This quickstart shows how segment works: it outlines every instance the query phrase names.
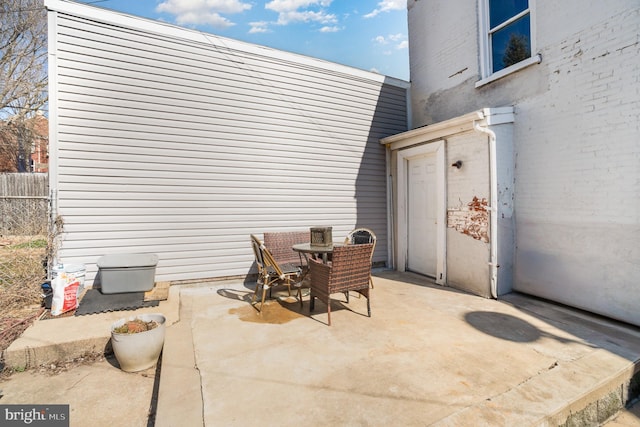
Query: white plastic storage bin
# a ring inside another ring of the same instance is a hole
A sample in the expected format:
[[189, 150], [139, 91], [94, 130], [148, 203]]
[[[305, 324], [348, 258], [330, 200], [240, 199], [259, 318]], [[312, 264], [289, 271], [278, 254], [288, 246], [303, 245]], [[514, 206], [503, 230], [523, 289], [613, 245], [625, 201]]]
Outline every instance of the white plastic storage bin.
[[124, 293], [148, 291], [153, 288], [155, 281], [155, 272], [158, 261], [158, 256], [154, 254], [111, 254], [100, 257], [97, 262], [99, 270], [101, 289], [102, 294]]

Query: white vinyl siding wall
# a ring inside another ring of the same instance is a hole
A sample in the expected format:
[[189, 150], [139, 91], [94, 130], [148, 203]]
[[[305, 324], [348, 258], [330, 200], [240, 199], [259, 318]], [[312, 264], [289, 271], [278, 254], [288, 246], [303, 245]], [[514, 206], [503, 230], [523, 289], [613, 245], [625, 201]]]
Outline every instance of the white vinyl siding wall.
[[[184, 280], [246, 275], [255, 272], [248, 234], [267, 231], [298, 230], [320, 225], [333, 225], [334, 240], [341, 240], [354, 226], [372, 227], [379, 239], [374, 261], [387, 262], [387, 229], [385, 152], [378, 139], [406, 130], [406, 84], [375, 74], [174, 27], [166, 34], [167, 25], [140, 19], [141, 28], [120, 23], [122, 15], [87, 6], [76, 6], [82, 15], [54, 12], [50, 58], [53, 62], [51, 105], [57, 122], [53, 124], [52, 153], [56, 158], [51, 184], [57, 192], [58, 212], [64, 219], [64, 237], [59, 256], [63, 262], [86, 263], [90, 281], [96, 273], [95, 261], [102, 255], [114, 253], [156, 253], [160, 257], [155, 280]], [[48, 0], [50, 10], [68, 5]]]

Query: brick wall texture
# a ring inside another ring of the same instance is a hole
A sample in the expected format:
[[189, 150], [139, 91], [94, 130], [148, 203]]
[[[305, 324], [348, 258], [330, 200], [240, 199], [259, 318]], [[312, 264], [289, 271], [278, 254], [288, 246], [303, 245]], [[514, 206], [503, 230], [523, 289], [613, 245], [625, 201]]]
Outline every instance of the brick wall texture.
[[[414, 126], [435, 123], [485, 107], [515, 106], [515, 120], [513, 130], [515, 187], [514, 196], [515, 242], [514, 289], [554, 300], [635, 324], [640, 326], [640, 293], [636, 290], [640, 279], [640, 82], [640, 4], [635, 0], [608, 0], [593, 2], [537, 0], [534, 4], [534, 52], [542, 56], [541, 62], [475, 89], [475, 83], [480, 79], [477, 40], [468, 40], [469, 31], [457, 33], [446, 28], [479, 28], [477, 15], [461, 12], [453, 25], [450, 11], [463, 5], [456, 1], [436, 6], [428, 2], [415, 2], [409, 10], [412, 100]], [[447, 56], [441, 52], [447, 46], [457, 46], [464, 51]]]

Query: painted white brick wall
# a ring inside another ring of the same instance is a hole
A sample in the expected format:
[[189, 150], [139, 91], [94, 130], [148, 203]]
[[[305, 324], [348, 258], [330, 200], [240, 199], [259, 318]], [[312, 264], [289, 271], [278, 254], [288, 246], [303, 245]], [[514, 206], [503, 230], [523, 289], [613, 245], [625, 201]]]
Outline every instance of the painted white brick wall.
[[541, 51], [548, 74], [549, 90], [540, 96], [519, 102], [515, 141], [518, 157], [516, 172], [517, 243], [516, 289], [576, 306], [636, 324], [640, 323], [637, 307], [640, 302], [636, 286], [640, 281], [640, 253], [637, 242], [640, 231], [640, 83], [640, 9], [623, 12], [568, 36]]
[[[488, 215], [484, 216], [470, 210], [469, 205], [474, 199], [489, 201], [488, 147], [486, 135], [473, 131], [451, 136], [446, 139], [447, 156], [447, 281], [450, 286], [484, 296], [489, 297], [489, 259], [488, 228]], [[472, 234], [484, 227], [486, 240]], [[462, 167], [458, 169], [450, 165], [458, 160], [462, 160]]]
[[429, 76], [429, 78], [412, 78], [412, 101], [413, 122], [416, 127], [442, 120], [441, 113], [446, 107], [433, 113], [429, 113], [429, 104], [445, 90], [457, 86], [478, 74], [476, 7], [468, 7], [470, 3], [465, 0], [451, 0], [447, 2], [432, 2], [408, 0], [408, 7], [410, 71], [411, 76]]
[[[482, 107], [515, 106], [516, 118], [514, 126], [515, 176], [514, 216], [516, 220], [516, 264], [514, 272], [515, 289], [640, 325], [640, 294], [636, 291], [640, 278], [640, 50], [640, 4], [637, 0], [563, 1], [536, 0], [534, 12], [537, 53], [541, 54], [542, 62], [477, 89], [473, 86], [480, 78], [478, 70], [478, 36], [466, 30], [477, 29], [477, 4], [410, 2], [409, 15], [413, 121], [415, 127], [458, 116]], [[447, 57], [432, 47], [442, 40], [441, 48], [451, 50]], [[452, 71], [466, 69], [463, 73], [452, 76]], [[454, 17], [450, 13], [456, 9], [461, 12]]]
[[585, 29], [542, 51], [549, 77], [549, 90], [540, 96], [519, 102], [517, 108], [518, 115], [516, 127], [518, 210], [518, 218], [522, 220], [553, 217], [554, 221], [575, 223], [600, 221], [612, 223], [638, 224], [640, 137], [640, 8], [631, 13], [622, 13], [608, 21]]

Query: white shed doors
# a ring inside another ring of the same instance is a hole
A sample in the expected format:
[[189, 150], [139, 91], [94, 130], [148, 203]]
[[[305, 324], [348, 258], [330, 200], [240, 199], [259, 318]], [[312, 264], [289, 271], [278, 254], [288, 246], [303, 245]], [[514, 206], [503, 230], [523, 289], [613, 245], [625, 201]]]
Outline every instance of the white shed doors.
[[398, 151], [398, 224], [399, 228], [398, 245], [398, 269], [411, 271], [435, 278], [437, 283], [445, 284], [445, 241], [445, 193], [444, 170], [444, 143], [442, 141]]

